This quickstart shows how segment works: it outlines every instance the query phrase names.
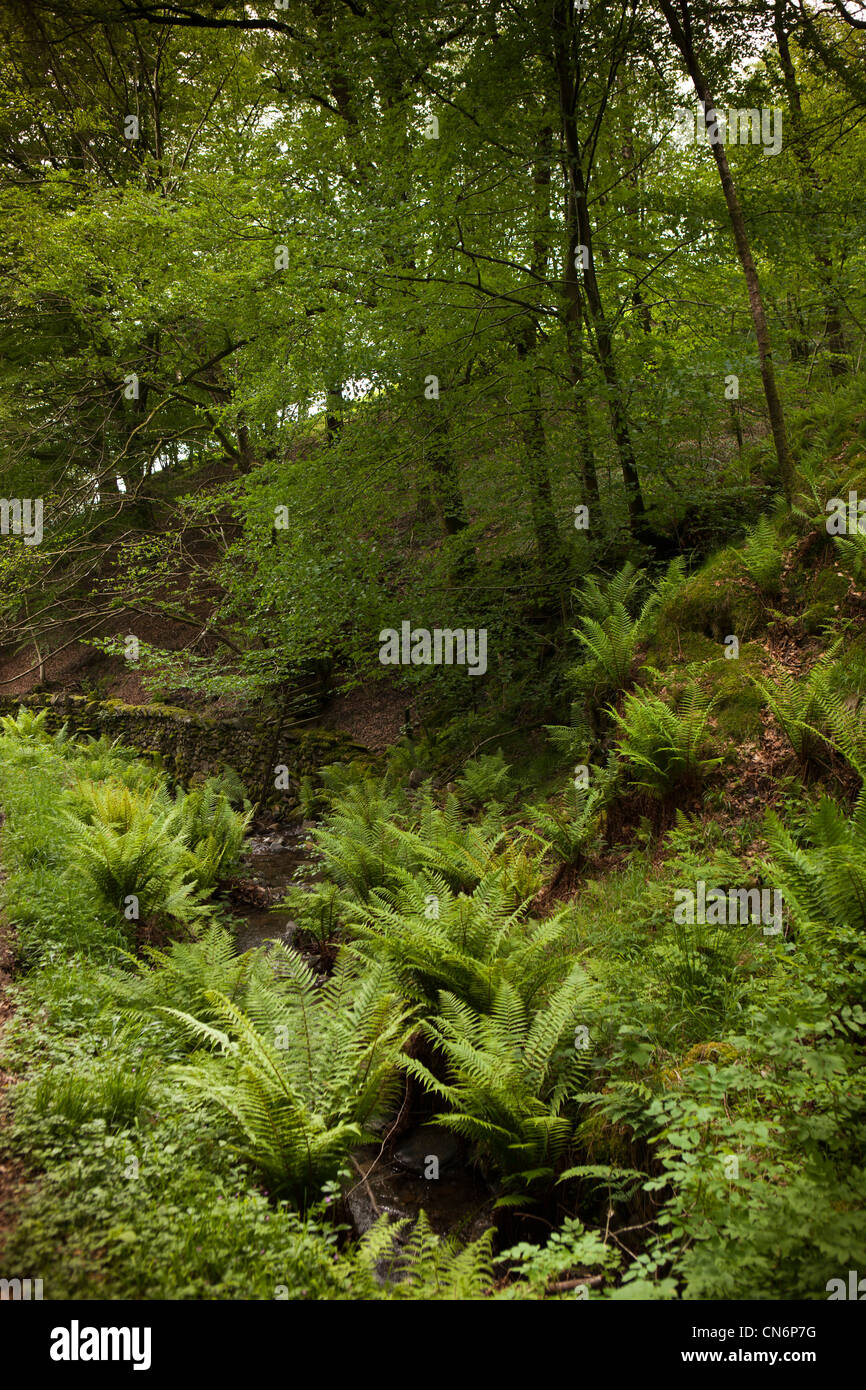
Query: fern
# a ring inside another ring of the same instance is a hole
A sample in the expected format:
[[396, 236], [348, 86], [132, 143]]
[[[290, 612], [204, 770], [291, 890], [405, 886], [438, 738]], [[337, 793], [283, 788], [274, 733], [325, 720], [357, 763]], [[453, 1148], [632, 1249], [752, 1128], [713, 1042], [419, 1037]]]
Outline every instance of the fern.
[[0, 716], [0, 728], [5, 736], [20, 742], [32, 741], [42, 743], [52, 743], [52, 737], [47, 728], [47, 709], [36, 712], [22, 705], [19, 709], [17, 716]]
[[854, 929], [859, 935], [866, 927], [866, 801], [862, 796], [853, 816], [849, 819], [836, 803], [825, 796], [807, 822], [804, 838], [812, 843], [803, 848], [773, 812], [767, 814], [767, 836], [772, 860], [763, 866], [768, 877], [779, 883], [785, 899], [803, 922], [822, 925], [835, 930]]
[[748, 530], [742, 549], [738, 552], [738, 557], [749, 576], [766, 595], [775, 596], [780, 592], [783, 555], [782, 543], [770, 519], [763, 515], [754, 526]]
[[848, 536], [839, 536], [834, 538], [834, 546], [839, 555], [841, 564], [858, 584], [862, 583], [866, 574], [866, 534], [858, 529]]
[[79, 821], [88, 825], [100, 824], [124, 835], [145, 816], [157, 814], [157, 807], [164, 815], [171, 807], [163, 788], [154, 785], [141, 789], [132, 788], [127, 782], [112, 777], [100, 782], [80, 779], [71, 790], [70, 803]]
[[866, 781], [866, 735], [862, 712], [856, 713], [858, 698], [847, 693], [844, 675], [836, 656], [839, 646], [838, 641], [817, 660], [806, 677], [799, 680], [781, 670], [774, 681], [754, 680], [800, 762], [805, 766], [827, 767], [829, 753], [834, 750], [856, 770], [862, 781]]
[[510, 784], [509, 769], [505, 763], [502, 750], [498, 748], [497, 753], [474, 758], [465, 764], [463, 771], [457, 782], [458, 794], [462, 803], [467, 807], [474, 808], [508, 794]]
[[362, 1238], [353, 1256], [353, 1285], [356, 1297], [382, 1297], [382, 1268], [388, 1270], [384, 1296], [390, 1299], [461, 1300], [478, 1300], [488, 1295], [494, 1282], [493, 1257], [493, 1230], [487, 1231], [478, 1239], [462, 1248], [453, 1237], [434, 1234], [425, 1213], [421, 1211], [402, 1243], [398, 1245], [409, 1222], [407, 1218], [395, 1222], [385, 1215]]
[[394, 794], [388, 793], [368, 778], [333, 797], [332, 809], [324, 825], [315, 831], [313, 838], [331, 878], [363, 901], [374, 888], [384, 886], [393, 881], [394, 869], [402, 864], [404, 859], [395, 818], [399, 813], [399, 801]]
[[238, 955], [233, 933], [216, 923], [209, 923], [200, 933], [197, 939], [190, 942], [173, 942], [165, 952], [145, 947], [144, 959], [128, 956], [133, 972], [105, 976], [105, 990], [123, 1009], [125, 1015], [140, 1020], [143, 1014], [154, 1016], [158, 1009], [169, 1007], [211, 1022], [217, 1019], [208, 1001], [208, 995], [218, 992], [240, 1006], [245, 1003], [250, 979], [255, 972], [269, 977], [272, 971], [264, 956], [253, 951]]
[[369, 903], [360, 906], [350, 928], [358, 940], [355, 950], [370, 958], [389, 961], [408, 997], [432, 1003], [445, 988], [481, 1011], [490, 1010], [501, 982], [509, 980], [527, 1003], [557, 967], [549, 948], [561, 938], [564, 928], [562, 913], [540, 924], [524, 922], [523, 903], [515, 907], [498, 871], [487, 874], [471, 895], [454, 894], [444, 878], [431, 874], [416, 877], [403, 872], [399, 891], [374, 893]]
[[587, 577], [575, 594], [579, 606], [587, 616], [600, 622], [611, 615], [615, 607], [629, 608], [640, 586], [644, 576], [642, 571], [636, 568], [630, 561], [626, 561], [621, 570], [604, 584], [592, 576]]
[[326, 1181], [335, 1177], [347, 1153], [367, 1137], [364, 1127], [394, 1100], [398, 1084], [397, 1062], [409, 1031], [410, 1014], [392, 986], [392, 977], [382, 966], [360, 974], [347, 958], [341, 958], [333, 976], [323, 988], [300, 956], [283, 946], [272, 953], [277, 977], [267, 982], [251, 978], [245, 1012], [219, 991], [205, 995], [216, 1023], [210, 1023], [174, 1009], [163, 1010], [205, 1048], [189, 1066], [173, 1068], [173, 1074], [206, 1104], [227, 1114], [236, 1133], [238, 1150], [265, 1176], [272, 1191], [303, 1203], [314, 1197]]
[[685, 688], [675, 710], [651, 692], [643, 691], [626, 696], [622, 714], [609, 710], [621, 731], [617, 749], [630, 768], [632, 782], [660, 800], [679, 788], [698, 784], [722, 758], [704, 756], [708, 720], [716, 699], [707, 699], [695, 685]]
[[220, 878], [225, 878], [237, 867], [252, 812], [248, 804], [243, 816], [234, 810], [218, 779], [208, 778], [203, 785], [177, 797], [176, 802], [180, 812], [179, 829], [189, 848], [188, 864], [190, 875], [197, 887], [203, 890], [212, 888]]
[[573, 1119], [567, 1112], [568, 1098], [578, 1090], [586, 1067], [572, 1044], [574, 1028], [588, 999], [588, 984], [582, 968], [576, 965], [543, 1008], [531, 1013], [512, 982], [501, 983], [489, 1013], [479, 1013], [468, 1003], [449, 992], [441, 992], [438, 1016], [422, 1026], [447, 1059], [451, 1080], [441, 1081], [419, 1059], [407, 1059], [405, 1068], [450, 1107], [436, 1120], [470, 1141], [505, 1174], [506, 1195], [499, 1199], [500, 1206], [525, 1201], [538, 1183], [552, 1181], [556, 1166], [567, 1151], [573, 1135]]
[[136, 900], [136, 916], [144, 918], [159, 914], [189, 922], [202, 914], [203, 908], [194, 898], [195, 883], [190, 879], [190, 856], [179, 834], [180, 809], [176, 807], [152, 815], [149, 808], [140, 804], [130, 808], [129, 817], [118, 826], [98, 819], [91, 822], [68, 812], [63, 815], [70, 832], [74, 858], [102, 905], [110, 912], [124, 912], [132, 899]]
[[606, 769], [593, 769], [594, 783], [588, 788], [572, 787], [561, 805], [529, 805], [525, 809], [530, 823], [562, 862], [567, 865], [576, 865], [596, 851], [601, 843], [605, 808], [608, 802], [617, 773], [613, 759]]
[[313, 837], [329, 877], [361, 902], [367, 901], [374, 890], [395, 888], [403, 871], [415, 872], [425, 870], [442, 874], [455, 890], [471, 891], [478, 884], [492, 862], [504, 837], [501, 825], [493, 814], [476, 823], [464, 824], [456, 797], [450, 795], [444, 807], [437, 807], [429, 795], [423, 797], [409, 824], [396, 796], [368, 781], [336, 798], [325, 825], [315, 831]]
[[572, 671], [571, 678], [578, 691], [598, 697], [614, 694], [626, 688], [630, 682], [638, 644], [648, 636], [659, 605], [670, 597], [683, 582], [684, 562], [680, 556], [669, 565], [664, 576], [654, 587], [635, 617], [628, 609], [644, 574], [629, 563], [602, 589], [594, 579], [587, 580], [577, 596], [587, 610], [575, 635], [587, 653], [584, 662]]

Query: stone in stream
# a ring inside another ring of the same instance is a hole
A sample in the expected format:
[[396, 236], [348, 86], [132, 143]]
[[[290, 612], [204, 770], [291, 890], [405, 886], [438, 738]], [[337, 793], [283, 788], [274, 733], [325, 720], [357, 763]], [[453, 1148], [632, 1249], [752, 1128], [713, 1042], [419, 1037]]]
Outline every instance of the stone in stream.
[[420, 1126], [409, 1132], [395, 1149], [393, 1155], [395, 1162], [408, 1171], [420, 1176], [425, 1176], [429, 1160], [432, 1156], [438, 1159], [438, 1167], [441, 1172], [456, 1160], [459, 1154], [459, 1141], [453, 1133], [439, 1125]]

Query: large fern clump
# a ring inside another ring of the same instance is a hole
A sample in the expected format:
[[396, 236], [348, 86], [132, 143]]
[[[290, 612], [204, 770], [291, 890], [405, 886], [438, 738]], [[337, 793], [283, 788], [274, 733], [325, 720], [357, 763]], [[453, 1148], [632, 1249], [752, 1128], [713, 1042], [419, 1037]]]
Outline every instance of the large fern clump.
[[489, 1295], [494, 1284], [493, 1253], [493, 1230], [485, 1231], [480, 1238], [464, 1246], [451, 1236], [440, 1236], [433, 1231], [425, 1212], [421, 1211], [409, 1230], [409, 1218], [394, 1221], [386, 1214], [364, 1235], [351, 1255], [352, 1267], [351, 1282], [355, 1298], [370, 1298], [394, 1300], [479, 1300]]
[[199, 787], [177, 797], [177, 803], [180, 809], [180, 831], [189, 846], [191, 876], [200, 889], [211, 889], [220, 879], [228, 877], [237, 867], [252, 812], [248, 804], [244, 814], [235, 811], [219, 779], [209, 778]]
[[172, 800], [163, 778], [142, 781], [114, 776], [102, 781], [79, 780], [69, 794], [70, 806], [66, 820], [72, 835], [77, 861], [104, 907], [133, 914], [129, 920], [160, 914], [189, 922], [201, 914], [197, 900], [237, 865], [251, 812], [235, 812], [216, 778]]
[[[143, 1017], [155, 1018], [157, 1011], [168, 1008], [189, 1013], [208, 1022], [217, 1021], [210, 997], [218, 993], [240, 1007], [244, 1007], [251, 978], [256, 974], [268, 978], [272, 973], [265, 953], [252, 951], [238, 955], [233, 932], [214, 921], [202, 926], [193, 928], [197, 935], [192, 941], [173, 941], [166, 950], [145, 947], [141, 957], [128, 956], [132, 970], [107, 974], [104, 980], [106, 991], [127, 1015], [139, 1020]], [[184, 1035], [177, 1024], [172, 1030], [176, 1040]], [[168, 1016], [163, 1014], [162, 1029]]]
[[457, 797], [449, 794], [443, 806], [438, 806], [428, 792], [410, 812], [398, 795], [367, 779], [333, 798], [331, 810], [323, 826], [314, 831], [313, 839], [328, 877], [361, 903], [368, 900], [373, 890], [388, 890], [399, 886], [402, 873], [426, 871], [440, 874], [455, 891], [473, 891], [493, 862], [506, 835], [495, 810], [475, 822], [464, 820]]
[[132, 921], [161, 916], [188, 922], [201, 915], [202, 907], [196, 899], [188, 849], [180, 828], [180, 807], [161, 808], [122, 787], [115, 795], [100, 797], [97, 789], [90, 798], [101, 801], [106, 814], [118, 819], [86, 818], [67, 811], [65, 818], [73, 847], [74, 859], [104, 909]]
[[653, 619], [659, 607], [683, 583], [684, 561], [678, 556], [669, 566], [664, 576], [652, 589], [639, 610], [635, 614], [636, 595], [644, 579], [643, 573], [628, 562], [621, 571], [603, 586], [593, 578], [587, 579], [575, 597], [584, 612], [575, 635], [586, 653], [583, 662], [572, 670], [570, 678], [576, 690], [597, 699], [616, 694], [631, 683], [638, 645], [649, 635]]
[[495, 753], [473, 758], [466, 763], [457, 782], [458, 794], [462, 803], [468, 808], [473, 809], [487, 804], [502, 797], [507, 798], [510, 788], [510, 771], [500, 748]]
[[525, 812], [534, 830], [541, 836], [546, 848], [552, 851], [566, 865], [576, 865], [593, 854], [603, 841], [604, 815], [620, 770], [613, 756], [605, 768], [593, 767], [593, 781], [589, 786], [572, 785], [561, 802], [526, 806]]
[[571, 1141], [574, 1121], [568, 1102], [580, 1091], [586, 1068], [586, 1052], [575, 1047], [575, 1033], [589, 996], [588, 981], [581, 967], [576, 965], [545, 1005], [535, 1010], [527, 1007], [513, 982], [501, 983], [489, 1011], [481, 1014], [466, 1001], [447, 991], [441, 994], [437, 1016], [422, 1026], [448, 1061], [449, 1080], [441, 1080], [419, 1059], [407, 1059], [406, 1068], [449, 1107], [436, 1121], [465, 1137], [504, 1174], [507, 1193], [500, 1203], [522, 1203], [538, 1180], [551, 1180]]
[[315, 830], [313, 838], [329, 877], [362, 901], [375, 889], [393, 882], [395, 869], [405, 863], [406, 852], [401, 841], [398, 822], [401, 813], [400, 800], [396, 793], [388, 792], [372, 778], [365, 778], [333, 796], [331, 810], [323, 826]]
[[124, 835], [146, 815], [165, 816], [171, 809], [171, 803], [164, 786], [157, 784], [139, 788], [113, 775], [101, 780], [79, 779], [70, 790], [69, 804], [77, 820], [86, 825], [102, 825]]
[[351, 925], [360, 954], [389, 962], [410, 998], [433, 1003], [444, 988], [483, 1012], [492, 1008], [500, 985], [508, 979], [521, 998], [530, 1001], [559, 965], [552, 949], [561, 940], [565, 927], [563, 913], [539, 923], [525, 920], [525, 904], [515, 905], [500, 869], [485, 876], [471, 894], [455, 893], [443, 877], [432, 874], [416, 877], [404, 872], [398, 891], [375, 893], [359, 910]]
[[47, 727], [47, 710], [34, 711], [22, 705], [19, 709], [17, 716], [8, 715], [0, 717], [0, 731], [2, 735], [22, 743], [30, 741], [49, 744], [53, 741], [52, 736]]
[[831, 798], [824, 797], [807, 821], [802, 845], [775, 813], [769, 811], [767, 819], [770, 861], [765, 867], [768, 875], [781, 886], [784, 898], [803, 922], [822, 925], [825, 930], [855, 929], [860, 934], [866, 929], [866, 794], [861, 794], [853, 815], [849, 818]]
[[762, 516], [755, 525], [748, 530], [742, 548], [737, 554], [739, 559], [750, 578], [767, 596], [776, 596], [780, 592], [783, 557], [783, 546], [780, 536], [768, 517]]
[[463, 818], [457, 798], [450, 794], [442, 806], [437, 806], [430, 795], [423, 799], [417, 821], [400, 835], [405, 854], [405, 865], [411, 872], [426, 871], [440, 874], [455, 892], [472, 892], [501, 857], [509, 855], [508, 840], [497, 806], [492, 807], [478, 820], [470, 821]]
[[618, 751], [626, 763], [631, 781], [657, 799], [664, 799], [678, 789], [698, 785], [721, 760], [720, 756], [707, 756], [709, 716], [715, 701], [706, 697], [695, 685], [689, 685], [683, 692], [675, 708], [653, 693], [644, 690], [626, 696], [622, 714], [612, 709], [611, 713], [620, 728]]
[[398, 1064], [412, 1018], [387, 969], [381, 966], [361, 972], [345, 955], [339, 960], [333, 976], [323, 985], [297, 953], [278, 946], [271, 957], [277, 974], [270, 981], [251, 979], [244, 1011], [221, 992], [209, 991], [205, 997], [216, 1022], [210, 1023], [179, 1010], [166, 1009], [202, 1048], [188, 1065], [176, 1067], [172, 1074], [207, 1106], [221, 1111], [229, 1120], [239, 1152], [263, 1174], [271, 1191], [304, 1204], [318, 1195], [324, 1183], [335, 1178], [348, 1153], [369, 1136], [365, 1127], [385, 1115], [399, 1088]]
[[781, 669], [773, 681], [755, 679], [754, 683], [760, 691], [802, 765], [826, 770], [830, 765], [832, 752], [836, 752], [857, 772], [862, 780], [866, 780], [866, 729], [863, 711], [857, 692], [849, 689], [844, 664], [837, 659], [838, 642], [819, 657], [805, 677], [798, 678]]

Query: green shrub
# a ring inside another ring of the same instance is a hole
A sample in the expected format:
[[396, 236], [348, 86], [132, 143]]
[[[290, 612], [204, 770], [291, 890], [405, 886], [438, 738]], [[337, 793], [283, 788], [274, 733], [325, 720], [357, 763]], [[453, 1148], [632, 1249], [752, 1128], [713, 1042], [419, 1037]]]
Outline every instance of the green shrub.
[[573, 1118], [568, 1112], [570, 1098], [579, 1090], [586, 1068], [583, 1052], [574, 1046], [574, 1036], [589, 989], [587, 978], [581, 968], [576, 966], [544, 1007], [528, 1010], [513, 982], [500, 984], [488, 1013], [478, 1013], [468, 1002], [445, 990], [440, 994], [438, 1015], [422, 1027], [448, 1061], [450, 1080], [442, 1081], [420, 1060], [409, 1058], [404, 1065], [450, 1108], [436, 1120], [466, 1138], [503, 1173], [507, 1194], [499, 1199], [500, 1206], [523, 1203], [536, 1183], [553, 1179], [556, 1166], [566, 1153], [573, 1134]]
[[510, 788], [509, 768], [505, 763], [502, 750], [498, 749], [496, 753], [474, 758], [465, 764], [461, 775], [457, 780], [458, 795], [464, 806], [475, 809], [491, 801], [507, 798]]
[[769, 518], [761, 517], [753, 528], [748, 529], [742, 548], [738, 553], [740, 562], [750, 577], [766, 595], [775, 596], [780, 593], [783, 556], [783, 546], [780, 536]]
[[245, 1013], [221, 993], [210, 991], [205, 997], [221, 1028], [174, 1009], [168, 1010], [204, 1048], [188, 1066], [175, 1068], [173, 1075], [206, 1103], [224, 1113], [236, 1133], [240, 1152], [265, 1176], [272, 1191], [304, 1203], [315, 1199], [326, 1181], [335, 1177], [347, 1154], [367, 1137], [364, 1126], [382, 1115], [398, 1090], [397, 1063], [409, 1030], [410, 1015], [393, 986], [393, 977], [380, 966], [360, 975], [345, 956], [324, 986], [296, 952], [278, 946], [271, 957], [279, 974], [270, 982], [251, 980]]
[[706, 698], [695, 685], [687, 686], [674, 709], [653, 693], [642, 691], [626, 696], [622, 715], [610, 710], [621, 731], [617, 747], [621, 756], [626, 762], [631, 781], [655, 798], [664, 799], [678, 789], [697, 786], [722, 758], [705, 756], [708, 743], [707, 727], [714, 700]]

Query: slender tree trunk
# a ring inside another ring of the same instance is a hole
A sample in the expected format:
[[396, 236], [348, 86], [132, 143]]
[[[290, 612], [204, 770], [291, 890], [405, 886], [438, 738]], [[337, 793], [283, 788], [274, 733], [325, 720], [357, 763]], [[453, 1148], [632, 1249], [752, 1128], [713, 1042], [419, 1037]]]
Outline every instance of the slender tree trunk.
[[583, 350], [583, 311], [575, 263], [576, 241], [571, 239], [565, 270], [563, 290], [567, 302], [565, 314], [566, 343], [572, 389], [581, 476], [589, 505], [597, 504], [600, 498], [597, 471], [591, 440], [589, 415], [585, 393]]
[[[459, 464], [455, 455], [450, 411], [443, 396], [446, 386], [441, 364], [435, 364], [430, 371], [438, 380], [438, 398], [429, 399], [425, 392], [421, 411], [424, 463], [416, 482], [417, 513], [422, 518], [434, 510], [446, 537], [458, 536], [467, 531], [469, 523], [462, 490]], [[400, 85], [395, 72], [386, 69], [384, 76], [386, 94], [385, 105], [392, 117], [399, 120], [398, 135], [399, 147], [407, 166], [411, 168], [411, 149], [405, 104], [401, 100]], [[477, 573], [477, 560], [473, 546], [468, 536], [457, 546], [451, 573], [455, 582], [464, 583]], [[416, 269], [415, 257], [399, 240], [386, 255], [386, 261], [414, 273]], [[419, 323], [415, 331], [420, 345], [427, 335], [426, 325]], [[401, 203], [408, 202], [409, 194], [405, 189], [400, 196]]]
[[[539, 337], [537, 318], [526, 316], [513, 334], [517, 355], [524, 367], [520, 404], [520, 427], [525, 449], [524, 470], [530, 497], [530, 506], [537, 553], [542, 570], [561, 582], [566, 572], [567, 550], [557, 524], [553, 501], [543, 406], [538, 376], [533, 364]], [[534, 220], [531, 269], [539, 281], [547, 276], [550, 250], [550, 201], [552, 130], [546, 126], [538, 134], [532, 175]]]
[[248, 426], [244, 423], [239, 423], [236, 432], [241, 473], [246, 474], [251, 472], [255, 462], [250, 442]]
[[440, 400], [424, 401], [425, 447], [428, 479], [435, 508], [445, 534], [450, 537], [467, 528], [468, 522], [450, 437], [449, 421], [441, 393], [442, 387], [440, 382]]
[[578, 150], [575, 158], [569, 159], [575, 197], [578, 241], [585, 249], [583, 281], [601, 367], [606, 382], [612, 431], [617, 446], [623, 478], [629, 515], [633, 529], [639, 529], [645, 513], [645, 506], [627, 418], [624, 398], [615, 359], [611, 332], [605, 313], [595, 270], [592, 229], [588, 213], [585, 184]]
[[343, 401], [341, 384], [326, 384], [326, 436], [328, 448], [332, 446], [339, 440], [343, 425]]
[[[784, 83], [794, 130], [794, 151], [804, 182], [808, 184], [807, 192], [820, 193], [823, 188], [822, 181], [810, 157], [804, 124], [799, 84], [790, 51], [788, 31], [785, 26], [783, 0], [775, 0], [774, 26]], [[833, 268], [831, 259], [816, 237], [812, 243], [814, 257], [822, 287], [825, 312], [825, 334], [830, 355], [829, 364], [831, 375], [839, 377], [847, 372], [846, 346], [839, 304], [833, 286]]]
[[[731, 173], [723, 142], [711, 136], [711, 148], [716, 161], [737, 250], [745, 278], [751, 314], [756, 336], [763, 386], [784, 494], [788, 504], [792, 500], [795, 466], [788, 440], [782, 404], [776, 381], [770, 337], [757, 273], [752, 254], [742, 209]], [[677, 0], [677, 9], [673, 0], [659, 0], [674, 42], [682, 56], [703, 109], [708, 131], [717, 130], [715, 105], [695, 52], [687, 0]]]
[[537, 375], [531, 365], [537, 342], [537, 329], [533, 323], [526, 326], [516, 341], [517, 356], [525, 368], [525, 392], [521, 392], [520, 430], [524, 445], [523, 469], [529, 493], [532, 522], [539, 564], [544, 572], [562, 573], [565, 553], [554, 509], [542, 404]]
[[[635, 237], [631, 255], [640, 263], [646, 264], [648, 258], [642, 246], [642, 235], [643, 229], [641, 216], [639, 176], [634, 153], [634, 121], [628, 79], [619, 81], [620, 99], [623, 105], [626, 132], [621, 154], [627, 171], [624, 180], [625, 193], [624, 210], [634, 226]], [[639, 324], [647, 337], [651, 335], [653, 326], [651, 310], [638, 287], [632, 291], [632, 301]]]
[[582, 257], [582, 278], [600, 364], [606, 383], [612, 431], [619, 457], [632, 532], [640, 531], [645, 515], [645, 506], [626, 413], [625, 402], [617, 370], [610, 327], [606, 318], [595, 269], [592, 228], [588, 212], [586, 187], [576, 117], [577, 91], [572, 65], [571, 44], [572, 19], [565, 0], [558, 0], [554, 14], [554, 52], [570, 199], [568, 203], [576, 224], [570, 229], [572, 264], [579, 244], [586, 248]]

